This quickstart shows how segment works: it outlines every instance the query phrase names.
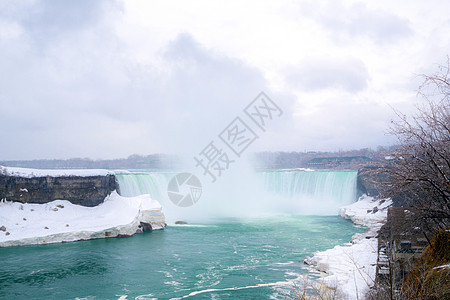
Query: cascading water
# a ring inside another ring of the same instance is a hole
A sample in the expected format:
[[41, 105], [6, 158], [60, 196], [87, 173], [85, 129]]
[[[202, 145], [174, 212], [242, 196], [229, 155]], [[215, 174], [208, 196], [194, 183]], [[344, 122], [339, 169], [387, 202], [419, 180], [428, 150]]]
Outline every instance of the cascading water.
[[150, 194], [152, 198], [156, 200], [161, 201], [166, 198], [167, 188], [169, 180], [177, 173], [165, 172], [148, 172], [146, 173], [116, 173], [116, 179], [119, 185], [119, 191], [120, 195], [128, 197], [138, 196], [144, 194]]
[[262, 173], [265, 188], [270, 192], [274, 192], [288, 197], [292, 199], [307, 199], [318, 202], [333, 202], [342, 205], [350, 204], [356, 200], [356, 181], [357, 171], [273, 171]]
[[308, 215], [336, 215], [340, 207], [356, 201], [356, 181], [357, 171], [267, 171], [269, 172], [250, 173], [243, 176], [245, 180], [235, 180], [231, 182], [224, 181], [217, 185], [205, 186], [202, 197], [197, 204], [189, 208], [180, 208], [171, 203], [167, 196], [167, 188], [169, 180], [177, 173], [164, 172], [132, 173], [116, 173], [121, 196], [134, 196], [142, 194], [150, 194], [152, 198], [162, 203], [168, 219], [176, 215], [176, 219], [187, 219], [195, 215], [196, 219], [208, 217], [233, 217], [258, 216], [265, 214], [290, 213]]

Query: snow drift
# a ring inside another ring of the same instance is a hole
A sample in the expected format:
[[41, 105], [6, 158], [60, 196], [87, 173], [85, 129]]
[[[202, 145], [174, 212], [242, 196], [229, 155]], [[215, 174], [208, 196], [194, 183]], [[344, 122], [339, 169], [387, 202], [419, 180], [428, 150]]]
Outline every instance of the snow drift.
[[0, 203], [0, 247], [22, 245], [54, 243], [101, 238], [123, 236], [130, 236], [143, 230], [141, 223], [149, 224], [152, 230], [165, 228], [165, 220], [160, 203], [151, 199], [149, 195], [143, 195], [136, 197], [122, 197], [114, 191], [105, 200], [102, 204], [94, 207], [86, 207], [73, 204], [65, 200], [58, 200], [43, 204], [24, 204], [16, 202]]
[[114, 175], [113, 171], [102, 169], [38, 169], [15, 167], [10, 167], [0, 166], [0, 175], [10, 176], [23, 177], [27, 178], [48, 176], [52, 177], [75, 176], [83, 177], [94, 176], [99, 176]]

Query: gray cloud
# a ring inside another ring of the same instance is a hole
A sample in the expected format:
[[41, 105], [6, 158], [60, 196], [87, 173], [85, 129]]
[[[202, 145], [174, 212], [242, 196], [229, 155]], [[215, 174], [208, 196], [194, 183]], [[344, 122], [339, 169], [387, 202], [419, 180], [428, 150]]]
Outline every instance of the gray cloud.
[[347, 6], [339, 1], [328, 1], [324, 2], [310, 2], [301, 4], [301, 9], [304, 16], [313, 18], [330, 33], [331, 37], [335, 39], [345, 39], [347, 42], [353, 38], [358, 37], [366, 37], [377, 43], [381, 44], [394, 42], [412, 35], [413, 31], [408, 20], [400, 17], [388, 11], [380, 10], [370, 10], [365, 3], [357, 3]]
[[319, 57], [306, 59], [297, 66], [286, 71], [288, 81], [292, 87], [308, 91], [314, 91], [335, 88], [344, 90], [350, 92], [357, 92], [363, 90], [367, 87], [369, 79], [369, 74], [365, 65], [362, 61], [355, 58], [344, 58], [334, 59]]
[[77, 32], [88, 29], [95, 30], [95, 25], [102, 21], [102, 17], [107, 13], [111, 11], [116, 11], [121, 9], [120, 2], [101, 0], [97, 1], [81, 0], [73, 1], [57, 0], [35, 1], [25, 1], [21, 3], [15, 1], [5, 0], [0, 5], [0, 17], [5, 20], [16, 22], [20, 23], [34, 42], [42, 46], [60, 39], [69, 37]]
[[[383, 129], [389, 127], [389, 118], [393, 117], [393, 113], [387, 106], [378, 104], [374, 102], [357, 99], [336, 94], [328, 98], [324, 103], [316, 105], [312, 114], [307, 110], [303, 111], [299, 110], [300, 117], [296, 119], [295, 128], [290, 129], [298, 134], [292, 134], [290, 140], [282, 142], [286, 148], [301, 150], [328, 150], [333, 151], [352, 148], [357, 149], [368, 147], [376, 148], [379, 145], [385, 145], [394, 141], [392, 137], [384, 135]], [[299, 100], [305, 102], [311, 101], [307, 97]], [[273, 137], [276, 142], [278, 137]]]

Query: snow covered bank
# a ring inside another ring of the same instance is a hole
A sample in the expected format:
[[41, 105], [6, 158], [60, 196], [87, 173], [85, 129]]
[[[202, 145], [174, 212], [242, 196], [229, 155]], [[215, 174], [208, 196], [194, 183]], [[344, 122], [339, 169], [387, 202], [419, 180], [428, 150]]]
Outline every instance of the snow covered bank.
[[340, 209], [339, 215], [347, 219], [351, 219], [355, 224], [368, 227], [370, 229], [365, 233], [353, 235], [352, 241], [349, 245], [337, 246], [332, 249], [320, 252], [316, 252], [312, 258], [307, 258], [305, 262], [313, 266], [320, 271], [327, 274], [321, 279], [329, 287], [337, 288], [339, 295], [344, 299], [363, 299], [363, 296], [374, 283], [376, 272], [376, 268], [378, 252], [378, 239], [376, 238], [377, 232], [385, 222], [387, 217], [387, 209], [393, 201], [384, 199], [376, 200], [372, 197], [364, 195], [356, 202]]
[[364, 195], [358, 199], [358, 201], [349, 205], [341, 207], [339, 213], [340, 216], [346, 219], [351, 219], [353, 223], [359, 225], [368, 227], [373, 230], [378, 231], [385, 222], [387, 217], [387, 208], [392, 205], [392, 201], [388, 199], [384, 199], [376, 200], [372, 197]]
[[53, 243], [100, 238], [122, 236], [129, 236], [143, 230], [141, 223], [151, 224], [151, 229], [164, 229], [165, 221], [161, 206], [158, 201], [151, 199], [149, 195], [143, 195], [131, 198], [119, 196], [115, 191], [101, 204], [94, 207], [86, 207], [73, 204], [65, 200], [58, 200], [43, 204], [24, 204], [16, 202], [0, 203], [0, 247], [20, 245]]
[[0, 175], [23, 177], [29, 178], [36, 177], [43, 177], [48, 176], [52, 177], [75, 176], [85, 177], [90, 176], [100, 176], [113, 175], [114, 173], [113, 171], [100, 169], [54, 169], [56, 170], [48, 169], [33, 169], [29, 168], [9, 167], [0, 166]]

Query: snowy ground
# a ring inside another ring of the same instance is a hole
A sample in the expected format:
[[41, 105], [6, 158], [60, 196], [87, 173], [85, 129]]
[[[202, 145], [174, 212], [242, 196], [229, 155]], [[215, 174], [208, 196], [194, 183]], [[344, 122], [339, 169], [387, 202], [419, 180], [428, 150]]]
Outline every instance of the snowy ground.
[[114, 172], [112, 171], [100, 169], [59, 169], [55, 170], [49, 169], [36, 169], [13, 167], [8, 167], [0, 166], [0, 175], [4, 175], [20, 177], [28, 177], [26, 178], [34, 177], [38, 177], [49, 176], [53, 177], [70, 176], [100, 176], [98, 175], [105, 176], [109, 174], [114, 174]]
[[332, 249], [320, 252], [316, 252], [313, 257], [306, 260], [306, 263], [310, 264], [320, 271], [327, 273], [322, 279], [327, 286], [337, 288], [340, 298], [347, 299], [363, 299], [364, 294], [368, 291], [369, 287], [373, 285], [376, 273], [378, 241], [376, 237], [377, 232], [386, 221], [387, 213], [387, 208], [393, 203], [389, 200], [375, 200], [371, 197], [366, 196], [362, 196], [358, 201], [350, 205], [341, 208], [339, 213], [343, 218], [350, 219], [357, 225], [365, 226], [369, 228], [368, 232], [361, 234], [355, 234], [350, 244], [342, 246], [337, 246]]
[[0, 246], [10, 246], [32, 244], [41, 244], [88, 239], [110, 237], [121, 235], [131, 235], [135, 234], [141, 222], [150, 223], [153, 229], [162, 229], [165, 225], [165, 220], [159, 202], [151, 199], [149, 195], [144, 195], [130, 198], [120, 196], [114, 191], [103, 203], [95, 207], [86, 207], [73, 204], [65, 200], [58, 200], [43, 204], [23, 204], [16, 202], [0, 203]]

